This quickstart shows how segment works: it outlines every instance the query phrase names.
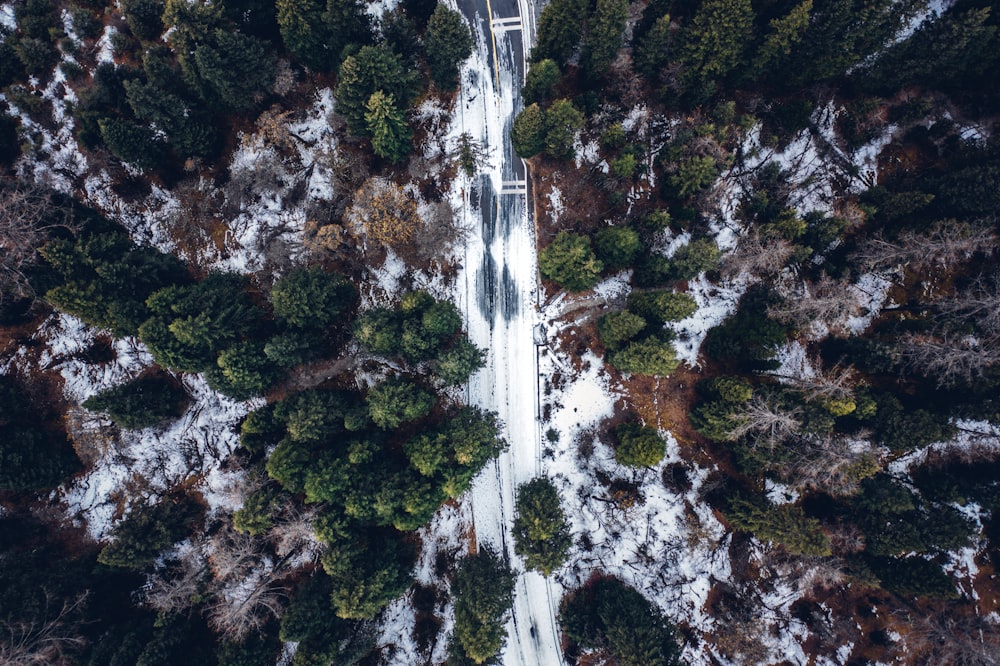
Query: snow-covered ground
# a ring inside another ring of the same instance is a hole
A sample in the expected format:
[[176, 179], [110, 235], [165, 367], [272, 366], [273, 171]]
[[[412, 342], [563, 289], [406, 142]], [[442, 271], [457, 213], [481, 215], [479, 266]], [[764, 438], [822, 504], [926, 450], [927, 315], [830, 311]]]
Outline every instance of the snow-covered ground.
[[[467, 316], [470, 340], [488, 351], [487, 366], [469, 380], [469, 403], [496, 411], [504, 423], [509, 448], [476, 479], [471, 495], [473, 527], [477, 543], [508, 554], [516, 571], [520, 569], [509, 533], [513, 524], [515, 488], [541, 474], [541, 434], [539, 421], [537, 351], [535, 343], [537, 282], [534, 231], [526, 208], [525, 193], [510, 184], [520, 170], [504, 158], [510, 154], [507, 130], [518, 105], [517, 95], [522, 83], [512, 58], [518, 58], [523, 64], [524, 54], [515, 52], [507, 33], [485, 34], [477, 21], [473, 28], [478, 47], [463, 75], [458, 117], [451, 131], [456, 137], [466, 131], [483, 146], [489, 146], [489, 161], [474, 183], [461, 177], [452, 189], [455, 207], [464, 212], [471, 234], [458, 284], [457, 299]], [[546, 666], [562, 662], [555, 616], [560, 590], [538, 574], [521, 572], [517, 577], [514, 607], [502, 660], [505, 665]], [[495, 62], [489, 51], [495, 37], [497, 46]], [[500, 65], [495, 77], [491, 73], [490, 62]]]

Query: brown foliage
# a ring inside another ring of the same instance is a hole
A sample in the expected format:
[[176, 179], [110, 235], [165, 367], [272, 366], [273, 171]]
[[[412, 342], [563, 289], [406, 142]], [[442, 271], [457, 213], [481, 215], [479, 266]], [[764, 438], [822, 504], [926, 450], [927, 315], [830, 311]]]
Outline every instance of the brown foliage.
[[353, 204], [348, 212], [348, 218], [353, 226], [353, 232], [359, 236], [364, 236], [379, 244], [395, 248], [408, 245], [422, 225], [415, 200], [399, 186], [386, 178], [374, 177], [367, 180], [356, 193]]

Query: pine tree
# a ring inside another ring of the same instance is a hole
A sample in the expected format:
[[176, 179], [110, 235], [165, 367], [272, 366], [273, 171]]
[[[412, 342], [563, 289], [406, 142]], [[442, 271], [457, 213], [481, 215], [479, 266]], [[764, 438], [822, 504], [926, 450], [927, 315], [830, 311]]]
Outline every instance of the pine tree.
[[473, 43], [468, 25], [460, 13], [439, 2], [430, 19], [424, 37], [424, 45], [429, 68], [435, 83], [440, 89], [448, 91], [455, 89], [458, 83], [459, 65], [472, 54]]
[[681, 363], [676, 357], [676, 353], [670, 343], [654, 338], [648, 338], [644, 340], [630, 343], [624, 348], [609, 355], [608, 362], [619, 370], [623, 372], [654, 376], [666, 376], [672, 373]]
[[356, 288], [340, 274], [329, 272], [317, 267], [294, 270], [277, 281], [274, 285], [269, 296], [276, 320], [286, 327], [301, 330], [322, 330], [337, 322], [354, 304], [357, 298]]
[[545, 6], [538, 20], [536, 43], [532, 50], [531, 59], [536, 62], [549, 58], [560, 64], [566, 64], [578, 47], [583, 33], [583, 21], [587, 16], [589, 7], [586, 0], [554, 0]]
[[276, 64], [276, 58], [261, 40], [236, 32], [216, 30], [211, 40], [196, 47], [193, 56], [198, 76], [212, 94], [211, 102], [221, 110], [228, 112], [241, 112], [255, 107], [273, 83]]
[[324, 22], [322, 17], [323, 8], [319, 0], [275, 0], [276, 16], [282, 37], [288, 49], [300, 60], [307, 65], [319, 71], [324, 71], [334, 65], [325, 45]]
[[428, 414], [434, 405], [435, 401], [433, 394], [420, 388], [411, 381], [400, 379], [390, 379], [370, 389], [366, 398], [372, 421], [382, 429], [390, 430], [398, 427], [401, 423], [418, 419]]
[[401, 110], [407, 108], [417, 90], [418, 74], [411, 68], [406, 66], [401, 57], [385, 47], [365, 46], [360, 49], [357, 54], [346, 58], [340, 68], [337, 86], [334, 93], [338, 103], [337, 110], [346, 119], [349, 131], [355, 136], [368, 137], [368, 125], [365, 121], [366, 105], [374, 92], [379, 91], [390, 97]]
[[636, 422], [629, 422], [619, 425], [615, 430], [615, 434], [618, 440], [618, 444], [615, 449], [616, 460], [621, 464], [632, 467], [653, 467], [661, 462], [665, 454], [666, 444], [655, 428], [644, 426]]
[[803, 38], [808, 27], [814, 0], [804, 0], [800, 4], [796, 5], [786, 16], [770, 20], [769, 26], [771, 31], [767, 36], [755, 55], [751, 68], [754, 77], [768, 76], [779, 65], [786, 62], [793, 49]]
[[585, 117], [580, 111], [576, 109], [570, 100], [560, 99], [553, 102], [545, 114], [545, 152], [552, 157], [558, 159], [571, 159], [576, 154], [573, 145], [576, 133], [583, 127]]
[[514, 577], [508, 566], [495, 554], [485, 546], [477, 554], [468, 556], [462, 560], [452, 585], [453, 596], [455, 601], [455, 642], [467, 658], [478, 664], [483, 664], [495, 656], [502, 646], [506, 634], [504, 627], [513, 602]]
[[515, 543], [515, 552], [525, 558], [525, 566], [529, 569], [538, 571], [547, 576], [564, 563], [572, 543], [568, 524], [561, 508], [558, 492], [550, 480], [543, 478], [538, 478], [519, 487], [517, 491], [516, 510], [513, 532]]
[[536, 103], [532, 103], [520, 112], [515, 119], [512, 128], [512, 140], [514, 149], [520, 157], [531, 158], [545, 149], [545, 111]]
[[636, 70], [649, 81], [656, 82], [662, 69], [669, 61], [670, 56], [669, 49], [671, 33], [671, 16], [664, 15], [656, 21], [651, 29], [639, 39], [634, 48], [633, 56]]
[[162, 376], [142, 376], [121, 385], [107, 389], [87, 399], [82, 404], [87, 410], [105, 412], [122, 428], [137, 429], [153, 426], [181, 415], [187, 403], [187, 396], [183, 390]]
[[371, 138], [372, 147], [375, 154], [394, 162], [399, 162], [409, 153], [412, 147], [412, 133], [406, 122], [404, 112], [396, 107], [392, 95], [378, 90], [371, 95], [366, 104], [366, 110], [364, 116], [368, 134]]
[[590, 77], [602, 77], [607, 70], [621, 46], [625, 30], [628, 11], [628, 0], [597, 0], [596, 7], [587, 24], [587, 33], [584, 43], [581, 64]]
[[628, 310], [640, 316], [649, 322], [661, 325], [667, 322], [679, 321], [693, 314], [697, 308], [697, 304], [690, 295], [666, 291], [652, 291], [650, 292], [636, 292], [629, 295], [627, 302]]
[[554, 60], [544, 59], [530, 65], [522, 91], [522, 95], [525, 105], [542, 104], [550, 102], [553, 96], [553, 89], [561, 77], [561, 73], [558, 65]]
[[598, 321], [597, 328], [601, 341], [608, 350], [614, 350], [635, 337], [647, 327], [647, 321], [637, 314], [627, 311], [614, 312], [603, 315]]
[[606, 270], [620, 270], [632, 266], [643, 247], [638, 232], [629, 227], [603, 227], [593, 237], [593, 244], [596, 255], [604, 265]]
[[539, 253], [538, 263], [542, 275], [571, 291], [584, 291], [594, 286], [598, 280], [604, 265], [595, 257], [588, 237], [561, 231], [550, 244]]
[[149, 170], [161, 164], [164, 153], [163, 144], [157, 140], [152, 130], [129, 121], [115, 118], [106, 118], [98, 121], [102, 139], [112, 153], [125, 162], [143, 170]]
[[689, 25], [685, 27], [683, 42], [681, 48], [681, 60], [686, 68], [685, 78], [688, 89], [698, 96], [702, 96], [706, 86], [712, 87], [738, 65], [748, 44], [753, 37], [754, 12], [750, 0], [706, 0], [699, 8]]

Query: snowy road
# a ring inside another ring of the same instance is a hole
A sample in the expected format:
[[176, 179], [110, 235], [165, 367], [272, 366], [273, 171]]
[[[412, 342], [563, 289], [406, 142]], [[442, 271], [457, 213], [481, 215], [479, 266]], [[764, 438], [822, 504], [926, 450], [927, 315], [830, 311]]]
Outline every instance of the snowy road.
[[[520, 89], [524, 78], [526, 49], [532, 33], [531, 16], [526, 0], [459, 0], [458, 7], [470, 21], [477, 39], [476, 67], [462, 81], [463, 126], [489, 150], [490, 159], [464, 197], [464, 208], [472, 231], [464, 263], [461, 301], [467, 314], [470, 338], [488, 351], [487, 366], [469, 381], [469, 403], [498, 412], [505, 425], [509, 449], [477, 478], [472, 493], [472, 511], [477, 542], [506, 553], [516, 571], [521, 568], [511, 537], [516, 487], [542, 473], [539, 411], [537, 349], [535, 345], [537, 280], [534, 232], [528, 205], [529, 187], [525, 163], [513, 153], [508, 129], [520, 104]], [[555, 666], [562, 663], [555, 611], [562, 590], [539, 574], [518, 571], [514, 606], [503, 656], [504, 666]]]

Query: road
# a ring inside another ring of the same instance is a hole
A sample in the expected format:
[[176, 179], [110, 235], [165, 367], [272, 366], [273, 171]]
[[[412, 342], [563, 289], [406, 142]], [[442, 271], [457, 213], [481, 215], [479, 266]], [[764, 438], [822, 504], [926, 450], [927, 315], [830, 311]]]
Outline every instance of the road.
[[469, 381], [469, 403], [496, 411], [504, 422], [509, 449], [477, 478], [472, 493], [472, 512], [477, 543], [506, 553], [517, 575], [514, 604], [502, 661], [505, 666], [555, 666], [563, 662], [555, 613], [561, 590], [536, 572], [525, 572], [513, 550], [512, 534], [515, 488], [542, 473], [536, 334], [537, 323], [537, 260], [526, 164], [513, 152], [509, 130], [516, 112], [521, 108], [520, 91], [524, 79], [526, 52], [533, 33], [533, 17], [527, 0], [458, 0], [458, 8], [468, 19], [477, 38], [478, 60], [485, 65], [463, 82], [463, 99], [478, 98], [470, 113], [481, 113], [483, 118], [469, 118], [469, 125], [483, 129], [480, 138], [492, 156], [466, 196], [466, 214], [473, 218], [464, 271], [464, 303], [471, 341], [488, 350], [487, 366]]

